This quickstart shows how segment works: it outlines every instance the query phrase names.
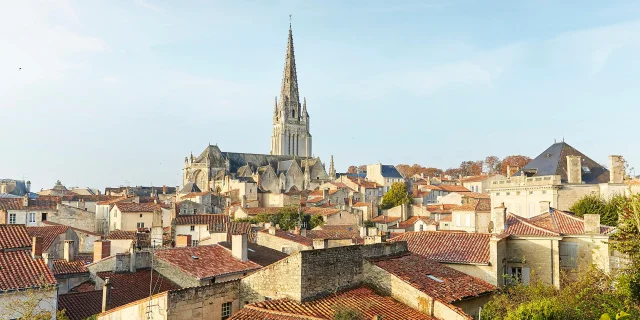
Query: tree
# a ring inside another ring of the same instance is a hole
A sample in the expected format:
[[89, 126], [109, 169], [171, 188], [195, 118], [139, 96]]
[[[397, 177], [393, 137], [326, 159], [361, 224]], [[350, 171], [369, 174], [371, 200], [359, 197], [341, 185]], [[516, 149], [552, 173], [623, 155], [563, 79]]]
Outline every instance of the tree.
[[518, 155], [512, 155], [504, 158], [501, 163], [501, 170], [500, 172], [505, 175], [507, 174], [507, 166], [511, 166], [512, 168], [517, 167], [523, 168], [526, 164], [528, 164], [532, 159], [526, 156]]
[[[23, 291], [19, 291], [19, 294], [5, 292], [0, 294], [0, 317], [5, 316], [9, 318], [14, 318], [40, 320], [52, 319], [52, 312], [56, 314], [56, 318], [60, 320], [69, 320], [64, 311], [55, 310], [52, 303], [55, 298], [57, 289], [55, 284], [47, 284], [37, 288], [31, 288]], [[43, 283], [44, 281], [44, 276], [41, 276]]]
[[408, 194], [406, 187], [404, 183], [397, 182], [392, 184], [391, 188], [385, 194], [382, 199], [382, 202], [380, 206], [381, 209], [387, 209], [403, 204], [407, 204], [411, 203], [412, 199]]
[[618, 213], [624, 210], [627, 206], [628, 199], [623, 195], [618, 194], [607, 200], [598, 195], [587, 195], [582, 198], [573, 204], [569, 210], [577, 215], [581, 217], [585, 214], [600, 214], [602, 224], [610, 226], [618, 226]]
[[446, 175], [452, 176], [459, 176], [457, 175], [461, 174], [461, 169], [459, 168], [450, 168], [444, 171], [445, 176]]
[[280, 228], [284, 230], [292, 230], [297, 226], [300, 219], [305, 219], [304, 215], [299, 214], [299, 208], [295, 206], [288, 206], [286, 207], [280, 208], [273, 214], [267, 214], [263, 213], [256, 216], [255, 221], [264, 223], [269, 222], [273, 225], [280, 225]]
[[347, 173], [352, 174], [356, 174], [357, 172], [357, 167], [352, 165], [348, 167]]
[[313, 229], [316, 227], [324, 225], [324, 220], [322, 216], [320, 215], [314, 215], [310, 217], [309, 222], [309, 229]]
[[494, 174], [499, 172], [499, 165], [502, 161], [496, 156], [487, 156], [484, 161], [485, 168], [486, 172]]

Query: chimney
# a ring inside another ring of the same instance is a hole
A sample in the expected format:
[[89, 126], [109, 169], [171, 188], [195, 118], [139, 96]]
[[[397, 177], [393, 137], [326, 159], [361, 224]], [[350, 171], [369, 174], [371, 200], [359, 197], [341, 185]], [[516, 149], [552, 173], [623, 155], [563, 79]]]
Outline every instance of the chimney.
[[31, 183], [32, 182], [28, 181], [26, 183], [26, 189], [27, 193], [30, 193]]
[[248, 262], [248, 239], [247, 234], [233, 234], [232, 237], [232, 256], [237, 259], [243, 262]]
[[[550, 201], [540, 201], [539, 204], [540, 209], [540, 213], [543, 213], [550, 212], [551, 207], [550, 205]], [[535, 213], [536, 215], [539, 213]]]
[[584, 222], [584, 232], [588, 234], [600, 234], [600, 215], [598, 214], [584, 214], [583, 218]]
[[610, 165], [610, 179], [609, 183], [614, 183], [618, 184], [623, 183], [624, 177], [624, 164], [623, 157], [619, 155], [609, 155]]
[[509, 178], [511, 177], [511, 166], [509, 165], [507, 165], [506, 173], [506, 177]]
[[567, 178], [569, 184], [581, 184], [582, 182], [581, 173], [582, 175], [581, 160], [581, 156], [567, 156], [567, 172], [568, 180]]
[[506, 215], [507, 209], [504, 205], [504, 203], [502, 203], [499, 207], [495, 207], [493, 210], [493, 216], [494, 228], [493, 233], [498, 234], [499, 234], [503, 233], [506, 228]]
[[52, 270], [53, 264], [53, 258], [52, 260], [49, 256], [49, 253], [45, 252], [43, 252], [42, 255], [44, 262], [48, 267], [51, 271]]
[[293, 233], [297, 235], [300, 235], [300, 226], [298, 226], [296, 225], [294, 229]]
[[74, 241], [72, 240], [65, 240], [64, 243], [63, 253], [64, 257], [62, 258], [68, 262], [70, 262], [74, 260], [75, 253], [74, 252]]
[[95, 262], [110, 256], [110, 241], [106, 240], [98, 240], [94, 241], [94, 256], [93, 261]]
[[167, 191], [167, 186], [165, 185], [163, 185], [163, 190], [162, 188], [163, 192], [162, 190], [163, 195], [166, 195]]
[[130, 256], [129, 263], [130, 263], [129, 268], [129, 272], [134, 273], [135, 273], [137, 269], [136, 266], [136, 255], [134, 243], [133, 242], [130, 246], [129, 251]]
[[42, 245], [43, 247], [42, 241], [42, 237], [32, 237], [32, 258], [34, 259], [41, 258], [42, 256]]
[[323, 189], [322, 191], [323, 195], [323, 199], [328, 199], [329, 197], [329, 189]]
[[304, 228], [303, 227], [300, 231], [300, 235], [304, 237], [306, 237], [307, 233], [307, 230]]
[[29, 193], [25, 193], [25, 195], [23, 197], [23, 205], [24, 207], [28, 207], [29, 203]]
[[276, 234], [276, 228], [273, 226], [271, 226], [267, 229], [269, 229], [269, 234], [274, 235]]
[[102, 312], [106, 312], [109, 308], [110, 297], [111, 291], [111, 285], [108, 276], [105, 280], [102, 291], [103, 291], [102, 300]]
[[191, 247], [192, 237], [189, 233], [188, 235], [182, 234], [178, 234], [180, 235], [176, 235], [176, 247]]
[[314, 250], [319, 249], [324, 249], [328, 248], [328, 239], [313, 239], [313, 248]]

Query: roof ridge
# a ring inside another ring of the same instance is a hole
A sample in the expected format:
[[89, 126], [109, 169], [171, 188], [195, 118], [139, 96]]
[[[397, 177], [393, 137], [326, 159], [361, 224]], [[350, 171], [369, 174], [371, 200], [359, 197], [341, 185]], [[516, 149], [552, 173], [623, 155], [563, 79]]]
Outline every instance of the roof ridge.
[[553, 231], [537, 225], [532, 222], [527, 218], [521, 217], [511, 213], [508, 214], [514, 217], [519, 221], [526, 224], [527, 225], [539, 230], [548, 232], [560, 235], [560, 233]]
[[[244, 308], [245, 308], [254, 310], [267, 313], [276, 315], [289, 316], [305, 319], [312, 320], [325, 320], [325, 318], [321, 318], [293, 313], [287, 312], [279, 311], [268, 309], [260, 308], [252, 304], [244, 306]], [[297, 302], [297, 301], [287, 298], [281, 298], [284, 299], [289, 299], [290, 301]], [[278, 299], [276, 300], [280, 300], [282, 299]]]

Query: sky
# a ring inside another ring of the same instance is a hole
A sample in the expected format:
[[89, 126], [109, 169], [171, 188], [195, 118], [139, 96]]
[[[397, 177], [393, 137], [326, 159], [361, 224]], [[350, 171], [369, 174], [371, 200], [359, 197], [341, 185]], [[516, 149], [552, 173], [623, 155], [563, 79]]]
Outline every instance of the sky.
[[387, 164], [418, 164], [443, 168], [456, 167], [463, 161], [518, 154], [535, 157], [554, 142], [563, 140], [598, 162], [608, 164], [608, 155], [621, 154], [640, 171], [639, 124], [640, 24], [640, 2], [632, 1], [261, 1], [99, 1], [0, 1], [0, 178], [30, 179], [34, 190], [51, 188], [57, 179], [67, 186], [180, 185], [184, 158], [190, 154], [199, 155], [210, 142], [225, 151], [269, 154], [274, 96], [279, 94], [291, 13], [300, 95], [307, 98], [314, 154], [327, 162], [333, 154], [338, 172], [347, 170], [347, 166], [381, 162]]

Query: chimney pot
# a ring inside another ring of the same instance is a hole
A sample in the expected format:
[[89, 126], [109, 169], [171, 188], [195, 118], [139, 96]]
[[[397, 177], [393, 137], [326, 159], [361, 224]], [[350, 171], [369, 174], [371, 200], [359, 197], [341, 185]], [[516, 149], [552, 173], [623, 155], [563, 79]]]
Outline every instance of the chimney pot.
[[248, 262], [248, 239], [247, 234], [236, 234], [232, 236], [232, 256], [237, 259], [243, 262]]
[[64, 258], [67, 262], [70, 262], [74, 260], [75, 253], [74, 252], [74, 241], [72, 240], [65, 240], [64, 242], [64, 246], [63, 250]]
[[111, 286], [110, 279], [106, 278], [103, 286], [102, 305], [102, 312], [106, 312], [109, 308], [111, 290]]

